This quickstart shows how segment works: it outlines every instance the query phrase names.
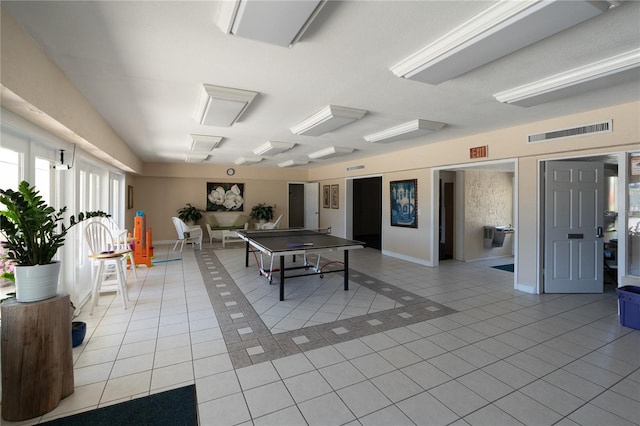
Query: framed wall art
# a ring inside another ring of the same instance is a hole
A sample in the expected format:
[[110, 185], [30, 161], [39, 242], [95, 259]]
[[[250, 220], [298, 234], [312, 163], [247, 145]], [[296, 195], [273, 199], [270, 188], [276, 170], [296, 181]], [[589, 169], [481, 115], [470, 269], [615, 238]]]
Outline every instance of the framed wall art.
[[323, 208], [330, 208], [330, 185], [323, 185]]
[[332, 185], [331, 186], [331, 197], [330, 195], [331, 201], [331, 208], [334, 209], [338, 209], [339, 207], [339, 186], [338, 184], [334, 184]]
[[244, 211], [244, 183], [217, 183], [207, 182], [206, 207], [206, 211]]
[[418, 228], [417, 217], [417, 198], [418, 192], [417, 183], [417, 179], [410, 180], [390, 181], [390, 190], [391, 226]]
[[134, 204], [133, 191], [133, 186], [129, 185], [128, 184], [127, 191], [127, 209], [132, 209]]

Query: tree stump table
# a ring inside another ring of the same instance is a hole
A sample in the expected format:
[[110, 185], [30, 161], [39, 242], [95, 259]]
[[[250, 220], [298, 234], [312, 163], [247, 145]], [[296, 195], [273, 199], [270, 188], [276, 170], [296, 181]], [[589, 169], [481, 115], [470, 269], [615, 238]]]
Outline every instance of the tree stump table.
[[73, 360], [72, 353], [70, 296], [65, 293], [60, 293], [53, 298], [31, 303], [20, 303], [14, 299], [5, 301], [1, 306], [2, 410], [2, 419], [10, 421], [19, 421], [33, 418], [44, 414], [56, 408], [61, 400], [74, 392]]

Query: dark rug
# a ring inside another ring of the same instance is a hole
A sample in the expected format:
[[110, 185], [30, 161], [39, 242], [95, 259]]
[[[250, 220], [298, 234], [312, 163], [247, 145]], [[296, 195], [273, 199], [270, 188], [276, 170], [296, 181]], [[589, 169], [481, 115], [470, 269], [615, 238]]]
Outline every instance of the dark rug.
[[178, 425], [189, 426], [198, 426], [197, 411], [197, 405], [195, 385], [187, 386], [163, 392], [101, 408], [41, 423], [45, 425], [83, 426], [87, 425], [96, 426], [118, 426], [159, 425], [174, 426]]
[[492, 268], [500, 269], [501, 270], [510, 272], [514, 272], [514, 264], [507, 264], [503, 265], [493, 266]]

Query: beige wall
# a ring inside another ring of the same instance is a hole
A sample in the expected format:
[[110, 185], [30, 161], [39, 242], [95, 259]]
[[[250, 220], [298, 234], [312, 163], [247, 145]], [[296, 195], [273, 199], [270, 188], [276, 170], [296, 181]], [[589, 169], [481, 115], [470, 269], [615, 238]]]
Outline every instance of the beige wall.
[[[432, 256], [431, 249], [431, 239], [439, 236], [433, 234], [431, 228], [431, 210], [428, 196], [431, 192], [432, 178], [429, 168], [409, 171], [403, 171], [385, 174], [383, 178], [382, 217], [383, 249], [384, 253], [423, 264], [428, 263]], [[390, 182], [394, 180], [417, 179], [417, 228], [408, 228], [391, 226], [390, 206]]]
[[[243, 214], [249, 215], [251, 207], [259, 203], [266, 203], [275, 207], [276, 218], [281, 214], [285, 215], [281, 222], [281, 227], [285, 227], [288, 222], [287, 214], [288, 206], [288, 181], [299, 181], [306, 176], [306, 171], [294, 169], [276, 170], [252, 167], [236, 168], [236, 175], [231, 179], [225, 173], [226, 167], [202, 165], [174, 164], [146, 164], [145, 169], [145, 176], [137, 176], [133, 179], [134, 193], [134, 208], [128, 212], [128, 224], [133, 229], [133, 216], [137, 210], [143, 210], [147, 218], [147, 226], [152, 228], [154, 241], [176, 240], [176, 233], [171, 221], [171, 216], [177, 216], [177, 210], [188, 203], [202, 209], [206, 209], [206, 196], [207, 182], [231, 182], [244, 184], [244, 207]], [[204, 221], [199, 223], [204, 229]], [[216, 213], [222, 215], [226, 213]]]
[[[331, 227], [333, 236], [345, 237], [346, 205], [346, 185], [344, 179], [329, 179], [319, 181], [319, 193], [320, 197], [319, 202], [319, 228], [326, 228]], [[323, 187], [326, 185], [338, 185], [338, 192], [339, 196], [338, 205], [338, 209], [331, 208], [331, 199], [329, 208], [323, 208]]]
[[[71, 83], [63, 72], [44, 54], [31, 37], [24, 32], [8, 13], [0, 9], [0, 49], [2, 56], [0, 62], [0, 80], [2, 88], [2, 106], [34, 122], [48, 125], [57, 136], [76, 144], [89, 153], [125, 171], [139, 173], [142, 169], [142, 163], [130, 148], [113, 130], [80, 92]], [[40, 111], [35, 113], [32, 106], [36, 106]]]
[[509, 225], [513, 224], [513, 182], [514, 174], [510, 172], [495, 172], [476, 170], [466, 170], [464, 176], [464, 261], [496, 257], [513, 255], [512, 245], [513, 241], [512, 235], [507, 234], [502, 247], [484, 248], [484, 226]]

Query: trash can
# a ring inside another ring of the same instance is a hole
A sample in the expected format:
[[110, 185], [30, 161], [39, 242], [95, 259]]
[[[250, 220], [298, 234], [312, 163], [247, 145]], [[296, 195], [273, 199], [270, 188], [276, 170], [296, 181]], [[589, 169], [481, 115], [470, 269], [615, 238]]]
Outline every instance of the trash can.
[[620, 322], [623, 326], [640, 330], [640, 287], [627, 285], [616, 289], [618, 297]]

